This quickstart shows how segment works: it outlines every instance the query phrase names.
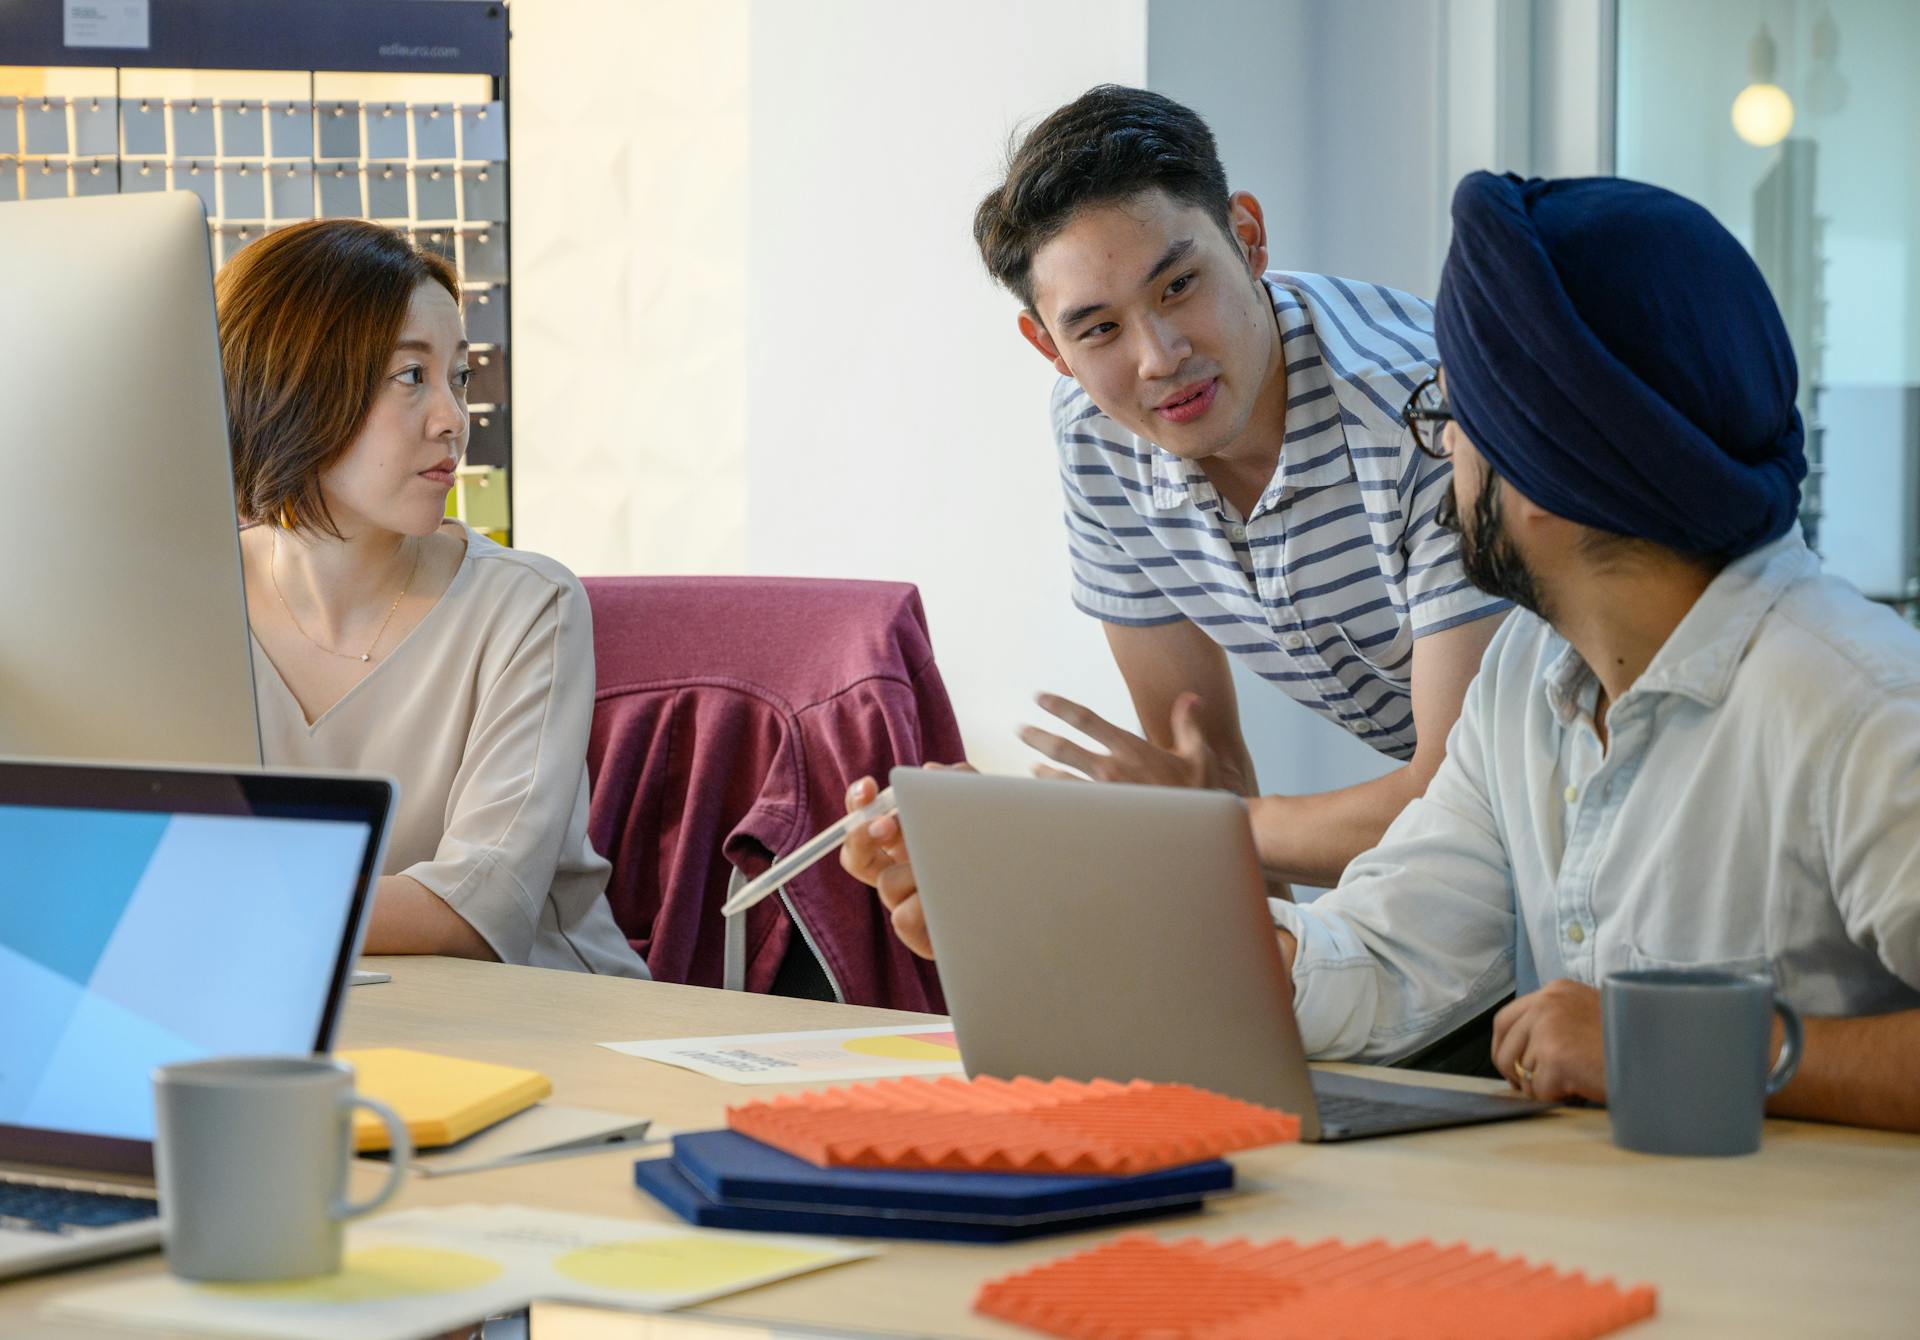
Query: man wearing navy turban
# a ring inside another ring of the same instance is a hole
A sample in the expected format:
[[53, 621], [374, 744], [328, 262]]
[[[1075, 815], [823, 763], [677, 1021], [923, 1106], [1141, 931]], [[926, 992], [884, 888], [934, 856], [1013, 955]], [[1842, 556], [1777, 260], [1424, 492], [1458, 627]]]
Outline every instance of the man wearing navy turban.
[[1660, 188], [1616, 179], [1529, 181], [1476, 172], [1459, 185], [1435, 320], [1442, 372], [1408, 404], [1407, 421], [1422, 448], [1453, 460], [1451, 508], [1469, 578], [1524, 607], [1492, 641], [1435, 779], [1328, 895], [1308, 906], [1275, 905], [1308, 1049], [1323, 1057], [1403, 1059], [1515, 992], [1495, 1021], [1492, 1063], [1521, 1091], [1546, 1098], [1606, 1098], [1598, 984], [1622, 968], [1690, 966], [1767, 973], [1808, 1021], [1798, 1076], [1769, 1106], [1778, 1113], [1920, 1131], [1920, 632], [1820, 570], [1795, 521], [1805, 464], [1792, 349], [1763, 277], [1734, 238], [1697, 205]]

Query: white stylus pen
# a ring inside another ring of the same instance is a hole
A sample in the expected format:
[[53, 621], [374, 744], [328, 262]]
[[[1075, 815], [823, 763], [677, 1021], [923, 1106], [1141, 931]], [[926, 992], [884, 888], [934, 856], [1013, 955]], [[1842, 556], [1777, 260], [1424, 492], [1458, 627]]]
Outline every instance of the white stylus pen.
[[722, 907], [723, 916], [731, 917], [752, 907], [792, 879], [835, 851], [860, 827], [895, 813], [896, 808], [891, 787], [883, 790], [869, 803], [822, 831], [739, 890]]

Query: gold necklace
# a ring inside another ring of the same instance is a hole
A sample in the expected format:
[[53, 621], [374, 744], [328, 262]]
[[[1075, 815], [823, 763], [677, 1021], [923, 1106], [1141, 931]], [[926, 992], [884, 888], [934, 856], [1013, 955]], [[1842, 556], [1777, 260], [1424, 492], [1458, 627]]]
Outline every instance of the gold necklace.
[[416, 544], [413, 561], [408, 577], [365, 652], [358, 655], [338, 651], [319, 642], [306, 632], [286, 602], [277, 580], [277, 533], [273, 533], [269, 567], [270, 581], [277, 599], [295, 630], [312, 645], [326, 653], [340, 658], [364, 663], [369, 661], [417, 573], [420, 561], [420, 546]]

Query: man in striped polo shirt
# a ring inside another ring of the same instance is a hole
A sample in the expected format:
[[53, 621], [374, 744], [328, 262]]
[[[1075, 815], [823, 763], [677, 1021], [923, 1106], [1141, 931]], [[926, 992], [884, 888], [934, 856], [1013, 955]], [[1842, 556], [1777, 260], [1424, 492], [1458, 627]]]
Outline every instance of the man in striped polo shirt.
[[[1021, 300], [1020, 331], [1063, 375], [1051, 401], [1076, 605], [1101, 621], [1147, 736], [1143, 739], [1062, 698], [1042, 697], [1043, 707], [1096, 742], [1097, 749], [1030, 727], [1022, 738], [1062, 767], [1101, 780], [1229, 787], [1248, 795], [1263, 864], [1288, 879], [1331, 886], [1352, 857], [1370, 848], [1437, 768], [1467, 687], [1507, 605], [1470, 585], [1439, 513], [1451, 466], [1418, 450], [1401, 412], [1437, 367], [1430, 304], [1372, 283], [1266, 270], [1268, 254], [1261, 206], [1250, 194], [1229, 194], [1210, 131], [1193, 111], [1146, 90], [1101, 86], [1045, 118], [1014, 151], [1006, 180], [980, 203], [974, 233], [989, 271]], [[1259, 797], [1239, 724], [1229, 654], [1300, 703], [1405, 765], [1369, 783], [1317, 795]]]

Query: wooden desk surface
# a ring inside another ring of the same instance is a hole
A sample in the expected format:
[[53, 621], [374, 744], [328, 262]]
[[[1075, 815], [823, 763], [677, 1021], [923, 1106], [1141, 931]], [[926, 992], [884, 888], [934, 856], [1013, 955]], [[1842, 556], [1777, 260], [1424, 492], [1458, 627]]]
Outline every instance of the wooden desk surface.
[[[1631, 1336], [1887, 1336], [1920, 1334], [1920, 1137], [1770, 1121], [1760, 1154], [1731, 1160], [1660, 1159], [1623, 1153], [1610, 1145], [1604, 1111], [1567, 1111], [1529, 1120], [1328, 1146], [1285, 1146], [1236, 1156], [1242, 1192], [1200, 1215], [1148, 1224], [1160, 1236], [1455, 1240], [1660, 1290], [1659, 1316]], [[675, 1131], [717, 1126], [726, 1103], [782, 1090], [735, 1086], [600, 1049], [601, 1041], [874, 1025], [925, 1017], [811, 1002], [451, 960], [374, 959], [395, 980], [351, 990], [339, 1046], [399, 1045], [541, 1069], [554, 1079], [554, 1100], [644, 1115]], [[969, 1303], [983, 1280], [1089, 1245], [1104, 1235], [1086, 1233], [997, 1246], [881, 1242], [882, 1256], [734, 1296], [705, 1309], [716, 1314], [887, 1329], [918, 1335], [1009, 1337], [1032, 1334], [973, 1315]], [[396, 1206], [504, 1202], [673, 1222], [631, 1183], [632, 1151], [616, 1151], [476, 1174], [411, 1180]], [[0, 1285], [0, 1336], [127, 1335], [53, 1323], [36, 1314], [40, 1302], [66, 1288], [163, 1268], [155, 1254]]]

